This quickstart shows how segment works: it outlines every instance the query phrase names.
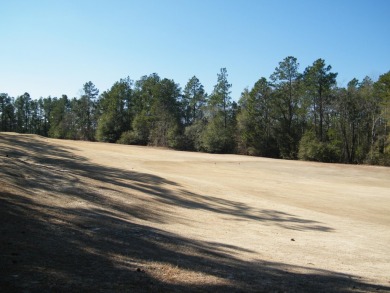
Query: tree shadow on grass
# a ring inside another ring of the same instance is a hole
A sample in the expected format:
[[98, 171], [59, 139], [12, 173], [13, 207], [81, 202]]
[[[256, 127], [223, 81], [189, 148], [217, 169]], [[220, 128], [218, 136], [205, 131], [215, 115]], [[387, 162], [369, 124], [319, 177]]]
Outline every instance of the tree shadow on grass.
[[[333, 272], [308, 268], [300, 268], [284, 264], [263, 261], [247, 262], [234, 257], [234, 251], [240, 251], [239, 247], [190, 239], [144, 225], [140, 225], [102, 209], [68, 209], [39, 205], [23, 196], [8, 193], [1, 196], [0, 203], [0, 220], [3, 224], [0, 230], [2, 240], [0, 246], [2, 252], [0, 286], [4, 291], [54, 292], [118, 292], [180, 292], [187, 291], [212, 292], [348, 292], [354, 289], [369, 292], [381, 290], [388, 291], [390, 287], [378, 286], [365, 283], [354, 277]], [[165, 271], [172, 267], [175, 271], [172, 276], [165, 277]], [[306, 273], [295, 273], [296, 269], [304, 269]]]
[[[133, 215], [143, 219], [161, 222], [166, 221], [166, 214], [162, 215], [156, 210], [143, 210], [137, 213], [137, 204], [128, 204], [132, 199], [132, 192], [136, 191], [145, 195], [147, 200], [154, 200], [166, 206], [179, 206], [184, 208], [209, 211], [216, 214], [234, 216], [239, 220], [257, 221], [291, 230], [332, 232], [333, 228], [325, 226], [319, 222], [279, 211], [273, 210], [258, 210], [242, 202], [229, 200], [206, 195], [197, 194], [184, 189], [177, 183], [155, 175], [93, 164], [85, 158], [80, 156], [75, 156], [71, 149], [67, 149], [54, 145], [46, 143], [44, 138], [39, 140], [33, 135], [0, 135], [0, 139], [8, 143], [0, 146], [0, 155], [9, 155], [9, 160], [16, 159], [8, 163], [14, 165], [7, 169], [16, 185], [27, 186], [31, 189], [55, 191], [58, 196], [67, 196], [71, 199], [81, 199], [91, 202], [97, 202], [123, 213]], [[80, 178], [94, 180], [94, 188], [86, 188]], [[105, 196], [105, 191], [117, 195], [125, 200], [114, 201]], [[17, 175], [20, 169], [24, 170], [23, 175]], [[120, 190], [125, 188], [126, 192], [121, 192]]]
[[[150, 221], [167, 222], [168, 215], [162, 211], [152, 211], [146, 206], [132, 205], [131, 191], [143, 192], [152, 199], [168, 205], [181, 205], [188, 208], [202, 209], [215, 213], [231, 213], [238, 217], [266, 222], [312, 224], [295, 216], [271, 210], [264, 210], [257, 214], [244, 205], [234, 207], [237, 203], [188, 193], [175, 183], [156, 176], [95, 165], [61, 148], [47, 145], [41, 147], [46, 150], [44, 155], [40, 153], [41, 149], [34, 145], [43, 143], [30, 137], [22, 149], [24, 159], [0, 156], [1, 167], [0, 190], [0, 233], [1, 237], [0, 284], [1, 291], [22, 292], [174, 292], [190, 291], [209, 292], [267, 292], [271, 291], [294, 292], [346, 292], [356, 289], [363, 291], [385, 290], [390, 292], [390, 287], [377, 286], [365, 283], [352, 276], [310, 268], [299, 268], [285, 264], [260, 261], [243, 261], [234, 255], [243, 248], [221, 243], [194, 240], [135, 222], [135, 217]], [[119, 195], [118, 187], [131, 190], [126, 195], [130, 204], [108, 199], [97, 189], [84, 187], [84, 179], [107, 182], [113, 185], [105, 191]], [[55, 205], [50, 199], [54, 197], [66, 198], [70, 204]], [[0, 152], [13, 150], [9, 142], [5, 144], [0, 141]], [[84, 206], [77, 205], [78, 199], [89, 204]], [[11, 141], [19, 146], [23, 145], [15, 138]], [[178, 186], [178, 191], [171, 191], [170, 186]], [[296, 273], [303, 269], [307, 273]]]
[[206, 210], [218, 214], [222, 214], [235, 216], [238, 221], [258, 221], [267, 224], [275, 225], [290, 230], [305, 231], [334, 232], [333, 228], [323, 225], [321, 222], [303, 218], [292, 214], [275, 210], [254, 208], [247, 204], [241, 202], [197, 194], [186, 190], [182, 190], [174, 196], [168, 197], [162, 197], [158, 200], [165, 204], [169, 204], [178, 205], [190, 209], [195, 209]]

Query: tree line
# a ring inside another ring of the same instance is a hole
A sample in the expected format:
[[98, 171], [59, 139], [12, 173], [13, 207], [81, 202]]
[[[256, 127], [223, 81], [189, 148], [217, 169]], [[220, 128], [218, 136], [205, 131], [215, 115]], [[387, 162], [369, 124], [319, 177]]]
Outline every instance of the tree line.
[[217, 153], [234, 153], [275, 158], [311, 160], [320, 162], [359, 163], [390, 165], [390, 71], [380, 76], [376, 83], [367, 76], [361, 81], [353, 79], [344, 87], [337, 87], [337, 74], [320, 58], [301, 72], [296, 57], [289, 56], [280, 62], [269, 78], [262, 77], [250, 89], [246, 87], [237, 103], [232, 100], [227, 70], [223, 67], [217, 75], [217, 81], [211, 94], [206, 93], [200, 80], [194, 75], [182, 89], [174, 80], [160, 77], [156, 72], [134, 81], [128, 77], [115, 82], [112, 87], [99, 95], [99, 91], [91, 81], [84, 84], [80, 97], [68, 98], [67, 96], [32, 99], [27, 92], [15, 98], [5, 93], [0, 94], [0, 130], [36, 134], [56, 138], [166, 147], [183, 150]]

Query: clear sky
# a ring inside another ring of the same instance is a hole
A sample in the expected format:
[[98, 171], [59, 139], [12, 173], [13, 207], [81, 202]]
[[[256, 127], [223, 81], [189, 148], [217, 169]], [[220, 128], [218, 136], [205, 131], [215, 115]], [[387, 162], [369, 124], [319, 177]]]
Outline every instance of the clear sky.
[[34, 98], [66, 95], [78, 98], [84, 82], [92, 81], [101, 92], [110, 88], [115, 81], [128, 76], [134, 80], [155, 72], [161, 77], [172, 79], [183, 88], [190, 78], [196, 74], [209, 94], [215, 85], [220, 68], [227, 67], [229, 81], [232, 85], [232, 98], [237, 100], [245, 87], [251, 88], [260, 77], [269, 77], [281, 61], [288, 56], [297, 57], [301, 71], [320, 57], [338, 73], [338, 83], [342, 86], [355, 77], [361, 80], [367, 75], [374, 79], [390, 70], [390, 0], [384, 0], [296, 0], [286, 1], [266, 0], [137, 0], [0, 0], [0, 91], [15, 97], [27, 92]]

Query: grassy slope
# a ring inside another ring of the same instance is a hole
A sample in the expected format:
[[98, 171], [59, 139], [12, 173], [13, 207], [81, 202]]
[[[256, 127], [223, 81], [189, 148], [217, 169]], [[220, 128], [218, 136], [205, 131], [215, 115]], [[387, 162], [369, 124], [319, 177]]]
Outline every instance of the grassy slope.
[[236, 156], [222, 156], [176, 152], [147, 148], [91, 143], [51, 140], [36, 136], [0, 133], [0, 247], [2, 254], [0, 262], [0, 288], [5, 291], [59, 292], [80, 291], [146, 291], [220, 291], [285, 291], [289, 292], [338, 291], [390, 291], [389, 280], [385, 275], [390, 269], [389, 226], [390, 180], [389, 169], [316, 164], [270, 160]]

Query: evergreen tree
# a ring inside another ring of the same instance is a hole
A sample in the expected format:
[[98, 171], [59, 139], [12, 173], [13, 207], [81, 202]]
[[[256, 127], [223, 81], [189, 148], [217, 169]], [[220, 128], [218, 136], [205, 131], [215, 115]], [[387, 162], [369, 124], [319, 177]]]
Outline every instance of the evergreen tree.
[[28, 133], [30, 129], [30, 103], [31, 99], [29, 94], [27, 92], [22, 95], [17, 97], [15, 101], [15, 105], [14, 105], [16, 113], [15, 115], [16, 117], [16, 131], [20, 133]]
[[342, 161], [349, 163], [359, 163], [361, 160], [357, 153], [361, 136], [359, 129], [364, 123], [365, 118], [363, 114], [364, 112], [364, 101], [362, 96], [359, 91], [359, 81], [355, 78], [349, 82], [346, 89], [339, 90], [335, 106], [338, 117], [337, 121], [342, 143]]
[[70, 103], [69, 99], [66, 95], [62, 95], [61, 99], [53, 98], [53, 99], [49, 97], [51, 106], [47, 114], [49, 118], [49, 126], [50, 124], [49, 132], [49, 136], [55, 138], [72, 138], [75, 136], [71, 134], [72, 126], [69, 122], [71, 114]]
[[97, 99], [99, 91], [91, 81], [89, 81], [83, 85], [83, 93], [79, 101], [77, 110], [78, 116], [78, 122], [79, 126], [80, 138], [84, 140], [95, 140], [95, 133], [97, 124], [96, 109], [97, 103]]
[[275, 117], [278, 123], [277, 128], [277, 141], [281, 156], [287, 159], [293, 159], [297, 157], [299, 141], [303, 133], [306, 113], [302, 107], [303, 103], [302, 96], [302, 74], [298, 73], [299, 64], [295, 57], [289, 56], [284, 59], [275, 70], [270, 79], [271, 79], [274, 90], [273, 97], [273, 106], [275, 109]]
[[151, 109], [152, 122], [150, 136], [150, 144], [158, 146], [179, 147], [180, 143], [178, 140], [182, 130], [180, 120], [181, 120], [179, 99], [181, 90], [178, 84], [171, 80], [165, 78], [158, 83], [156, 90], [156, 95], [153, 101]]
[[379, 109], [378, 115], [374, 121], [373, 126], [372, 156], [372, 163], [390, 166], [390, 71], [379, 77], [378, 81], [374, 85], [374, 97], [378, 99]]
[[234, 135], [235, 131], [235, 127], [234, 114], [230, 94], [231, 84], [228, 83], [227, 78], [228, 74], [226, 68], [222, 68], [217, 76], [217, 83], [214, 87], [213, 93], [209, 97], [207, 108], [207, 117], [208, 123], [202, 135], [203, 145], [206, 151], [213, 153], [230, 153], [234, 151], [236, 143]]
[[120, 143], [131, 144], [147, 145], [149, 143], [150, 133], [152, 126], [153, 119], [152, 106], [155, 100], [158, 95], [158, 85], [161, 80], [157, 73], [153, 73], [152, 75], [146, 76], [141, 77], [141, 79], [136, 81], [135, 84], [133, 101], [134, 113], [134, 118], [131, 123], [131, 130], [123, 133], [119, 141]]
[[15, 123], [14, 107], [13, 103], [13, 99], [5, 93], [1, 93], [0, 96], [0, 114], [1, 120], [0, 131], [14, 131]]
[[49, 96], [48, 98], [42, 99], [41, 98], [40, 104], [40, 108], [41, 106], [43, 113], [43, 115], [42, 120], [43, 118], [42, 135], [45, 136], [49, 136], [50, 126], [50, 121], [51, 113], [53, 105], [52, 103], [53, 99]]
[[134, 105], [135, 115], [132, 124], [132, 130], [126, 133], [121, 137], [120, 142], [134, 144], [148, 144], [160, 146], [178, 147], [182, 132], [181, 121], [181, 110], [179, 101], [181, 91], [179, 85], [172, 80], [166, 79], [162, 79], [155, 73], [148, 76], [144, 76], [135, 83], [134, 98]]
[[182, 101], [183, 114], [184, 118], [184, 124], [187, 126], [195, 122], [195, 120], [203, 118], [203, 113], [202, 109], [206, 102], [206, 96], [203, 85], [202, 85], [197, 77], [193, 76], [186, 85], [184, 89], [184, 93]]
[[211, 95], [208, 101], [209, 108], [214, 115], [222, 114], [223, 118], [223, 127], [226, 128], [228, 127], [228, 119], [229, 113], [231, 109], [231, 98], [230, 93], [231, 95], [230, 89], [232, 85], [228, 82], [227, 78], [228, 76], [226, 68], [221, 68], [220, 72], [217, 76], [217, 83], [214, 87], [213, 93]]
[[267, 79], [263, 77], [257, 81], [251, 91], [245, 90], [242, 94], [241, 98], [239, 102], [240, 106], [240, 111], [238, 117], [238, 128], [240, 148], [241, 152], [246, 154], [273, 157], [278, 157], [278, 151], [274, 135], [274, 124], [272, 102], [273, 94], [271, 86]]
[[337, 73], [330, 72], [332, 68], [330, 65], [326, 66], [324, 59], [318, 59], [313, 64], [313, 65], [306, 68], [304, 74], [304, 79], [307, 97], [310, 99], [310, 109], [314, 130], [320, 142], [322, 142], [326, 140], [325, 124], [329, 122], [326, 119], [329, 113], [332, 102], [332, 89], [336, 84]]
[[96, 136], [99, 141], [115, 142], [119, 139], [123, 132], [130, 130], [132, 117], [132, 102], [133, 88], [132, 90], [133, 81], [128, 78], [122, 79], [114, 84], [109, 91], [105, 91], [101, 96], [99, 103], [99, 107], [100, 117], [98, 121], [97, 134]]

